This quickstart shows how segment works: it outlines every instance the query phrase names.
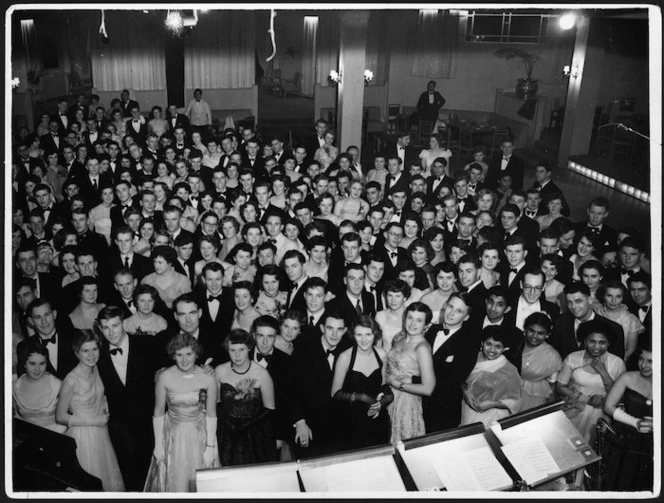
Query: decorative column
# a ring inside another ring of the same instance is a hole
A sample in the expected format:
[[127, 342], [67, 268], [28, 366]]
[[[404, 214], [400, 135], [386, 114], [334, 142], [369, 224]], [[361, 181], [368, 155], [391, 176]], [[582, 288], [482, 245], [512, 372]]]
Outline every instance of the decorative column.
[[591, 20], [588, 16], [584, 16], [579, 19], [576, 28], [576, 37], [571, 68], [573, 72], [577, 69], [577, 77], [569, 76], [568, 87], [563, 128], [561, 135], [558, 164], [560, 168], [567, 169], [569, 155], [588, 155], [593, 127], [593, 120], [598, 97], [599, 88], [601, 84], [604, 53], [603, 44], [595, 40], [598, 35], [597, 25], [591, 26]]
[[337, 114], [337, 143], [341, 152], [351, 145], [361, 146], [362, 142], [362, 123], [364, 104], [364, 74], [366, 59], [367, 27], [368, 27], [369, 11], [354, 11], [339, 13], [340, 21], [339, 70], [342, 79], [337, 88], [338, 97]]

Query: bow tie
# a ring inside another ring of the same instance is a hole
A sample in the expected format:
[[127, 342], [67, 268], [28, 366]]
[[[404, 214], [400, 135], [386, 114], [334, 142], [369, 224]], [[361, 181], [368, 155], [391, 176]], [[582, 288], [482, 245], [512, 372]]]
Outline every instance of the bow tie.
[[215, 300], [219, 302], [221, 302], [221, 294], [216, 296], [208, 295], [207, 300], [209, 302], [211, 302]]
[[533, 188], [540, 190], [542, 186], [541, 185], [539, 182], [536, 182], [533, 184]]
[[526, 211], [525, 214], [530, 218], [534, 218], [536, 215], [537, 211]]
[[467, 198], [467, 196], [465, 197], [457, 197], [458, 202], [465, 202]]
[[433, 95], [433, 92], [428, 92], [429, 95]]
[[121, 356], [123, 354], [123, 350], [122, 349], [118, 347], [119, 348], [111, 349], [109, 351], [112, 356], [116, 356], [118, 352]]
[[624, 275], [628, 275], [628, 277], [630, 277], [634, 275], [636, 271], [632, 270], [629, 270], [625, 268], [621, 268], [621, 274]]
[[517, 274], [518, 274], [519, 270], [518, 272], [518, 269], [514, 268], [510, 268], [510, 272]]
[[391, 258], [395, 258], [398, 257], [398, 252], [388, 252]]
[[510, 159], [510, 157], [503, 157], [503, 160], [509, 161]]
[[468, 188], [474, 190], [475, 190], [475, 189], [477, 185], [478, 184], [468, 184]]
[[650, 307], [651, 306], [643, 306], [639, 307], [639, 309], [641, 312], [647, 313]]
[[399, 151], [401, 151], [405, 150], [405, 147], [400, 146], [399, 148], [398, 146]]
[[398, 211], [394, 213], [395, 216], [399, 216], [400, 217], [402, 212], [400, 211]]
[[62, 113], [58, 114], [62, 117], [66, 117], [66, 114]]
[[266, 355], [261, 354], [263, 353], [257, 352], [256, 357], [257, 355], [257, 361], [260, 362], [263, 360], [266, 360], [268, 364], [269, 363], [270, 363], [272, 358], [272, 354]]
[[199, 98], [198, 100], [197, 98], [196, 102], [200, 102]]
[[176, 146], [179, 150], [180, 149], [184, 148], [184, 144], [183, 143], [181, 144], [177, 143], [179, 144], [176, 144]]
[[59, 136], [58, 133], [52, 133], [50, 134], [54, 137], [58, 137]]
[[369, 291], [374, 292], [376, 289], [376, 285], [372, 285], [374, 286], [370, 286], [368, 287]]
[[326, 357], [327, 357], [332, 354], [333, 356], [334, 354], [334, 350], [328, 350], [330, 349], [326, 350], [325, 349]]
[[589, 226], [588, 225], [587, 230], [594, 234], [599, 234], [600, 230], [600, 228], [596, 227]]
[[49, 343], [56, 344], [57, 341], [56, 336], [58, 334], [54, 334], [51, 338], [47, 339], [41, 339], [42, 342], [44, 346], [47, 346]]
[[290, 287], [289, 285], [289, 290], [291, 291], [297, 288], [297, 283], [295, 282], [291, 282]]
[[449, 335], [450, 329], [448, 328], [443, 328], [442, 330], [438, 332], [439, 335], [441, 331], [444, 335]]
[[140, 119], [133, 119], [133, 123], [139, 123], [140, 121]]
[[277, 244], [277, 240], [273, 238], [271, 238], [270, 237], [269, 242], [275, 245]]

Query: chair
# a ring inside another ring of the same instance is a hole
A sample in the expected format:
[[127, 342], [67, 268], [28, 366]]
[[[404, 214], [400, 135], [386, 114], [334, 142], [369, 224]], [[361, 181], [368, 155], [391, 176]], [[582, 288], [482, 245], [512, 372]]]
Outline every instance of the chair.
[[615, 126], [604, 125], [599, 127], [597, 131], [597, 135], [594, 154], [597, 156], [605, 157], [609, 157], [611, 154], [613, 139], [616, 130]]
[[443, 128], [439, 127], [437, 133], [441, 138], [440, 146], [451, 150], [451, 130], [448, 128]]
[[418, 131], [418, 135], [417, 140], [419, 144], [424, 144], [425, 141], [428, 141], [432, 133], [433, 127], [433, 121], [423, 120], [419, 120]]
[[391, 133], [396, 133], [398, 129], [398, 121], [401, 109], [401, 104], [388, 104], [387, 112], [387, 116], [386, 131], [389, 135]]
[[489, 148], [491, 157], [495, 153], [501, 151], [501, 147], [503, 142], [508, 139], [510, 134], [508, 129], [502, 129], [500, 130], [495, 130], [491, 140], [491, 144]]
[[293, 94], [301, 94], [301, 90], [302, 72], [295, 72], [293, 79], [282, 79], [281, 83], [283, 88], [283, 98], [285, 99], [289, 91]]
[[263, 79], [263, 84], [270, 86], [272, 86], [280, 84], [281, 76], [281, 69], [268, 68], [265, 72]]
[[631, 132], [621, 129], [616, 129], [614, 133], [609, 156], [609, 159], [622, 160], [630, 160], [632, 149], [634, 141], [634, 136]]

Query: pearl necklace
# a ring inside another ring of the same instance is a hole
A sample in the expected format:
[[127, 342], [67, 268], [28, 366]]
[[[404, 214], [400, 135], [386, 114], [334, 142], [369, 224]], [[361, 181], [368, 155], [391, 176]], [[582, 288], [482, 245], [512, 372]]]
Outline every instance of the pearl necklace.
[[231, 363], [231, 370], [235, 373], [239, 375], [243, 375], [247, 373], [250, 370], [251, 366], [251, 362], [249, 362], [249, 366], [248, 367], [244, 372], [240, 372], [235, 369]]

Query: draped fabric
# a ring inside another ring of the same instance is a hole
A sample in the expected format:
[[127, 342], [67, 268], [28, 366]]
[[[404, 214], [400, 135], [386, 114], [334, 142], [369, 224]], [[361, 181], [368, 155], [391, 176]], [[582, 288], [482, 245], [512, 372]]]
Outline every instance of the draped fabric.
[[339, 33], [339, 20], [337, 12], [321, 12], [319, 18], [317, 48], [317, 54], [316, 77], [315, 83], [324, 86], [328, 85], [328, 77], [331, 69], [338, 69], [338, 62], [340, 38]]
[[306, 95], [312, 95], [314, 90], [314, 85], [316, 77], [316, 57], [317, 49], [316, 44], [319, 18], [316, 16], [305, 16], [303, 22], [303, 46], [302, 69], [302, 93]]
[[[571, 63], [574, 49], [575, 35], [574, 37], [575, 30], [570, 30], [561, 32], [558, 27], [558, 23], [550, 21], [547, 25], [546, 42], [539, 53], [540, 60], [536, 65], [533, 74], [533, 78], [537, 79], [546, 84], [566, 84], [567, 78], [562, 75], [562, 69], [564, 65]], [[537, 53], [537, 50], [526, 49], [529, 51]]]
[[455, 73], [458, 38], [459, 17], [458, 13], [450, 13], [445, 11], [429, 10], [420, 10], [418, 20], [415, 40], [413, 42], [411, 54], [413, 58], [412, 75], [433, 78], [454, 78]]
[[[26, 57], [26, 64], [28, 69], [33, 68], [33, 59], [35, 63], [40, 62], [40, 55], [38, 51], [35, 24], [34, 20], [30, 19], [21, 20], [21, 32], [23, 47]], [[19, 62], [21, 58], [15, 58]], [[35, 66], [41, 66], [41, 63]]]
[[105, 11], [105, 22], [109, 40], [107, 44], [102, 43], [100, 35], [91, 36], [91, 60], [93, 81], [96, 88], [101, 91], [119, 91], [123, 89], [144, 90], [165, 89], [166, 82], [163, 23], [160, 27], [131, 11]]
[[68, 26], [67, 34], [67, 38], [69, 58], [69, 71], [72, 75], [74, 81], [79, 80], [90, 80], [92, 76], [92, 71], [90, 58], [91, 48], [91, 29], [90, 16], [85, 12], [72, 11], [68, 16], [66, 21]]
[[253, 86], [255, 82], [256, 61], [255, 42], [255, 17], [244, 11], [210, 11], [210, 13], [199, 17], [198, 23], [189, 37], [185, 39], [185, 88], [200, 88], [204, 89], [223, 88], [247, 88]]
[[385, 28], [387, 24], [387, 13], [382, 11], [372, 11], [368, 20], [367, 39], [365, 62], [365, 68], [371, 70], [374, 74], [374, 85], [384, 85], [387, 77], [387, 40], [388, 32]]

